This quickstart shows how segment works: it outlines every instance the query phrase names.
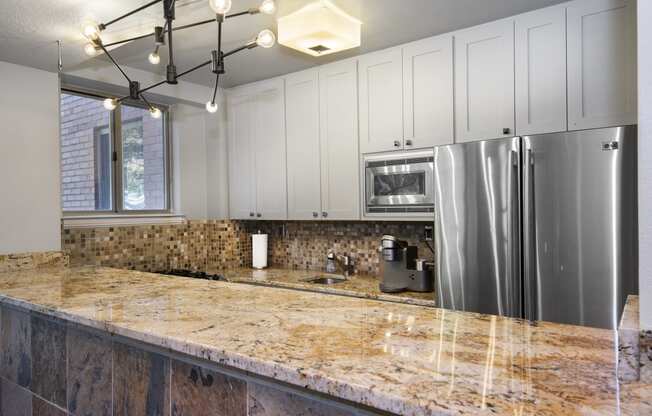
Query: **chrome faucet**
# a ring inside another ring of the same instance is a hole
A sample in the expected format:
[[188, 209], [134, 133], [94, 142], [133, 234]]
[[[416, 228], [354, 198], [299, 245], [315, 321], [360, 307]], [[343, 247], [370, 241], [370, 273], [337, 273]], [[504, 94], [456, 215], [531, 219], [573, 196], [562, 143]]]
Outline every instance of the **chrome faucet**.
[[347, 277], [353, 274], [353, 263], [351, 257], [348, 255], [337, 255], [331, 251], [327, 255], [326, 272], [331, 273], [336, 273], [338, 270], [338, 265], [343, 275], [347, 276]]

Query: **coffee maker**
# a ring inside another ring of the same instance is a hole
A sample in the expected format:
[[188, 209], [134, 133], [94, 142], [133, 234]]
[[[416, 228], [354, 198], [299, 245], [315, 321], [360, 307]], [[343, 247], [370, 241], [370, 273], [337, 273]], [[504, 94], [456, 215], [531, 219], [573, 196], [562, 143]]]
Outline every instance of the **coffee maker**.
[[433, 262], [422, 259], [418, 257], [418, 246], [409, 246], [406, 241], [397, 239], [395, 236], [385, 235], [382, 238], [379, 250], [381, 254], [381, 269], [382, 281], [380, 284], [380, 290], [385, 293], [393, 293], [405, 291], [426, 292], [432, 292], [434, 288]]

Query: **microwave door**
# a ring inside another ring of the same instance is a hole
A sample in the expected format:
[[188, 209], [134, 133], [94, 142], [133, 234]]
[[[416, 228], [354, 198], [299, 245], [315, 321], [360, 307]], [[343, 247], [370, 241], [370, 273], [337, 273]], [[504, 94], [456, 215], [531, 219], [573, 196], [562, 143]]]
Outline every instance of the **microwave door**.
[[367, 167], [366, 172], [366, 198], [368, 206], [405, 206], [424, 205], [432, 203], [432, 196], [428, 191], [432, 186], [432, 164], [426, 163], [407, 164]]

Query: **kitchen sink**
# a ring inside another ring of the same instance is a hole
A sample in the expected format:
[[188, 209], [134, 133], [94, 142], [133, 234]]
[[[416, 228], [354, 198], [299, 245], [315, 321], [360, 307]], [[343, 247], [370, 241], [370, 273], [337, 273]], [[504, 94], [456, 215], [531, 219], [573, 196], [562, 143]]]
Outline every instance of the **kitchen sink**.
[[326, 285], [330, 285], [344, 282], [347, 280], [345, 277], [335, 276], [325, 276], [321, 275], [306, 279], [303, 281], [310, 283]]

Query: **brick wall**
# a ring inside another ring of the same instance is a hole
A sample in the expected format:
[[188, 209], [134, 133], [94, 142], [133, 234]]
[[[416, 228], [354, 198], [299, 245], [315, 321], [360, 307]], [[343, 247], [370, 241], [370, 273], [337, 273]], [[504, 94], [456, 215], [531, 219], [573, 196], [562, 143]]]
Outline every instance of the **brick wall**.
[[[96, 209], [96, 187], [100, 178], [96, 178], [96, 159], [95, 140], [100, 132], [109, 132], [110, 112], [103, 108], [102, 101], [74, 95], [61, 94], [61, 157], [62, 205], [63, 209], [80, 211]], [[123, 131], [133, 134], [143, 154], [133, 159], [133, 164], [142, 168], [142, 177], [135, 181], [143, 184], [144, 202], [133, 199], [131, 209], [163, 209], [165, 205], [165, 146], [161, 119], [154, 119], [150, 117], [147, 110], [135, 107], [122, 106]]]

